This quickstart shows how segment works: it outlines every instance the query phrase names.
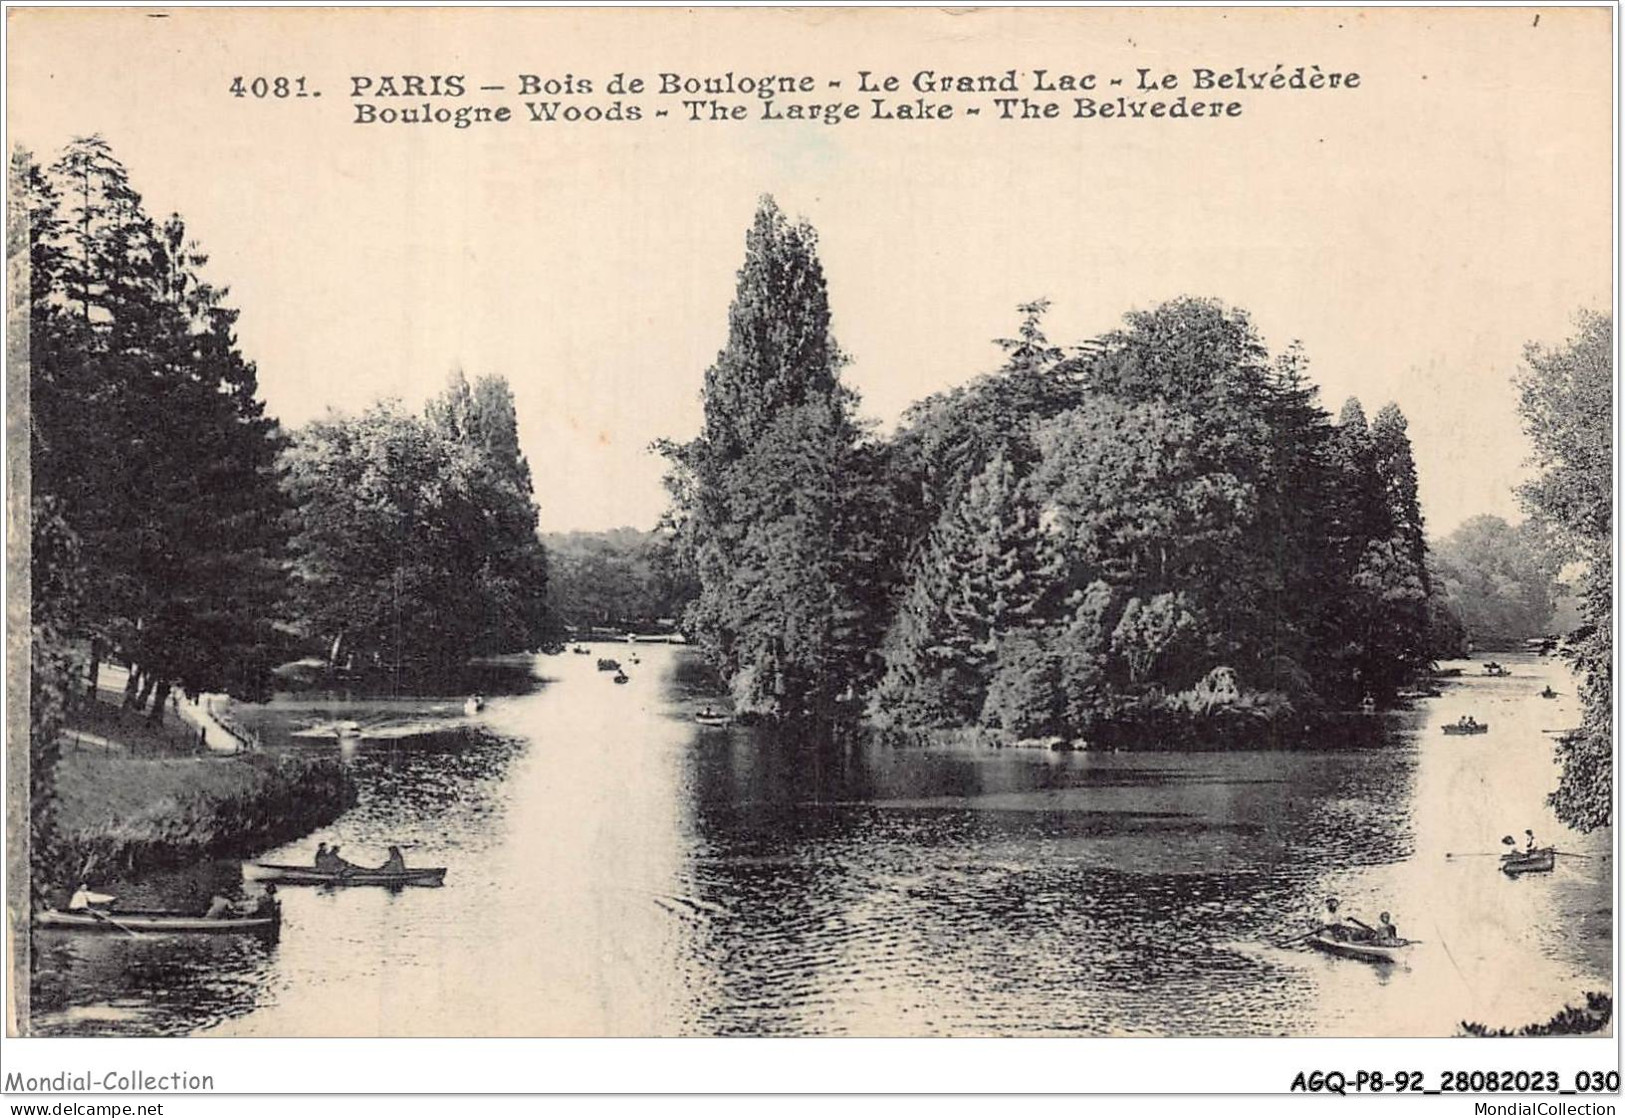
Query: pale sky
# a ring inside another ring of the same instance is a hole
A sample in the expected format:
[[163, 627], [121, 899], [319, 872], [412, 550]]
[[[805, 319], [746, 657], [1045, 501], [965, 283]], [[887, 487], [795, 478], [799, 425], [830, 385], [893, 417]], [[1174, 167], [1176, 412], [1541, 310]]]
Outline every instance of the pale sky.
[[[1115, 326], [1123, 312], [1184, 294], [1216, 297], [1250, 311], [1273, 352], [1300, 338], [1329, 411], [1358, 394], [1370, 415], [1391, 399], [1408, 415], [1429, 529], [1442, 533], [1481, 511], [1514, 518], [1525, 455], [1511, 382], [1525, 341], [1562, 342], [1576, 309], [1612, 306], [1610, 14], [1606, 9], [906, 11], [173, 10], [165, 20], [109, 9], [10, 12], [9, 137], [49, 161], [72, 135], [102, 132], [155, 215], [180, 211], [242, 313], [239, 334], [270, 410], [288, 425], [394, 394], [417, 406], [454, 368], [509, 377], [546, 530], [652, 525], [666, 502], [650, 441], [697, 431], [703, 373], [722, 343], [745, 231], [762, 192], [818, 227], [837, 335], [866, 414], [889, 426], [910, 402], [996, 367], [1019, 302], [1047, 295], [1051, 340], [1073, 344]], [[1243, 95], [1243, 117], [1219, 121], [914, 122], [529, 124], [452, 128], [351, 124], [351, 74], [468, 74], [469, 104], [523, 104], [478, 84], [516, 84], [516, 75], [816, 74], [820, 99], [855, 98], [856, 71], [968, 73], [1088, 72], [1131, 79], [1140, 66], [1188, 76], [1192, 67], [1272, 69], [1278, 63], [1361, 73], [1360, 90]], [[304, 75], [321, 100], [231, 98], [234, 76]]]

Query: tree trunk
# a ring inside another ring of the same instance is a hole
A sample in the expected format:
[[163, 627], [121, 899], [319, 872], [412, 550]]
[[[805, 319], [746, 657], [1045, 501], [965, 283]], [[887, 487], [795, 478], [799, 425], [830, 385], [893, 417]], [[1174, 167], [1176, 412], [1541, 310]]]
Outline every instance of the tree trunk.
[[148, 717], [149, 724], [156, 726], [163, 724], [165, 708], [171, 689], [171, 683], [166, 679], [157, 686], [157, 692]]
[[123, 703], [125, 709], [137, 709], [137, 698], [141, 682], [141, 669], [133, 661], [129, 666], [129, 670]]
[[86, 695], [95, 698], [98, 689], [99, 673], [103, 651], [102, 641], [98, 638], [94, 638], [91, 643], [91, 656], [87, 672]]
[[133, 709], [138, 712], [146, 711], [148, 701], [157, 682], [156, 677], [149, 671], [144, 674], [140, 692]]

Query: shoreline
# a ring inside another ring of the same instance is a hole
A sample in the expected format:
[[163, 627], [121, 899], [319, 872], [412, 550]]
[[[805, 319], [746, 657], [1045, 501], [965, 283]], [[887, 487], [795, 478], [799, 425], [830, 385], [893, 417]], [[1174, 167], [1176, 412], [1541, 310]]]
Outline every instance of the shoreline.
[[305, 835], [330, 823], [357, 801], [354, 781], [338, 758], [279, 753], [206, 754], [189, 757], [141, 757], [119, 749], [64, 747], [56, 775], [56, 825], [52, 849], [35, 858], [35, 869], [53, 889], [71, 889], [78, 880], [123, 877], [226, 857], [246, 857]]

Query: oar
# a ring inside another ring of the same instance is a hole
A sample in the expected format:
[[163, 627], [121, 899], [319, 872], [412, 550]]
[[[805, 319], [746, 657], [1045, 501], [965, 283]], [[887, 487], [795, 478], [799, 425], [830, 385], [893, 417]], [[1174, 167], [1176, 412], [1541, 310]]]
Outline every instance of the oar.
[[1578, 858], [1584, 860], [1594, 860], [1600, 856], [1586, 855], [1577, 853], [1558, 850], [1553, 850], [1553, 854], [1559, 854], [1565, 857], [1574, 858]]
[[108, 914], [88, 907], [85, 911], [89, 912], [94, 918], [110, 924], [133, 937], [142, 938], [142, 933], [138, 932]]
[[1446, 852], [1445, 856], [1447, 860], [1453, 860], [1457, 858], [1480, 857], [1503, 857], [1507, 856], [1500, 852], [1476, 853], [1450, 853]]

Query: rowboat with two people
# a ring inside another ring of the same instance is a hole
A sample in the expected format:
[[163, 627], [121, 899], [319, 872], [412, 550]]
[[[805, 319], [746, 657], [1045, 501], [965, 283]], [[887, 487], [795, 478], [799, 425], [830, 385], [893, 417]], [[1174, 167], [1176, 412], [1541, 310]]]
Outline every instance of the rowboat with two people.
[[272, 936], [277, 934], [280, 924], [280, 909], [274, 909], [267, 915], [211, 917], [174, 911], [140, 910], [105, 912], [99, 910], [65, 911], [47, 909], [38, 914], [35, 921], [36, 928], [65, 931], [120, 932], [126, 934], [206, 934], [247, 933]]
[[1489, 723], [1479, 723], [1472, 715], [1463, 715], [1456, 723], [1444, 725], [1443, 732], [1447, 735], [1471, 735], [1488, 733]]
[[313, 865], [301, 865], [261, 862], [252, 863], [258, 878], [288, 885], [322, 885], [441, 886], [444, 881], [447, 867], [408, 867], [398, 847], [390, 846], [388, 859], [379, 867], [358, 866], [338, 856], [336, 847], [329, 850], [325, 843], [320, 843]]
[[281, 908], [271, 884], [259, 898], [235, 902], [216, 896], [203, 914], [171, 910], [117, 910], [111, 907], [117, 898], [89, 892], [82, 884], [64, 910], [46, 909], [35, 915], [35, 927], [45, 930], [87, 932], [115, 932], [133, 936], [148, 934], [210, 934], [245, 933], [274, 937], [280, 929]]
[[[1523, 851], [1512, 850], [1500, 856], [1500, 868], [1507, 875], [1514, 878], [1526, 873], [1539, 873], [1552, 872], [1555, 868], [1556, 847], [1537, 847], [1532, 830], [1526, 829], [1526, 845]], [[1509, 835], [1502, 838], [1503, 846], [1516, 847], [1516, 841]]]
[[693, 715], [695, 721], [701, 725], [711, 727], [718, 727], [727, 726], [731, 720], [727, 715], [716, 712], [708, 706]]
[[1353, 917], [1337, 918], [1338, 900], [1333, 896], [1325, 901], [1329, 920], [1307, 936], [1306, 941], [1312, 948], [1333, 956], [1376, 964], [1392, 964], [1404, 961], [1413, 942], [1399, 937], [1388, 912], [1381, 913], [1378, 926], [1374, 928]]

